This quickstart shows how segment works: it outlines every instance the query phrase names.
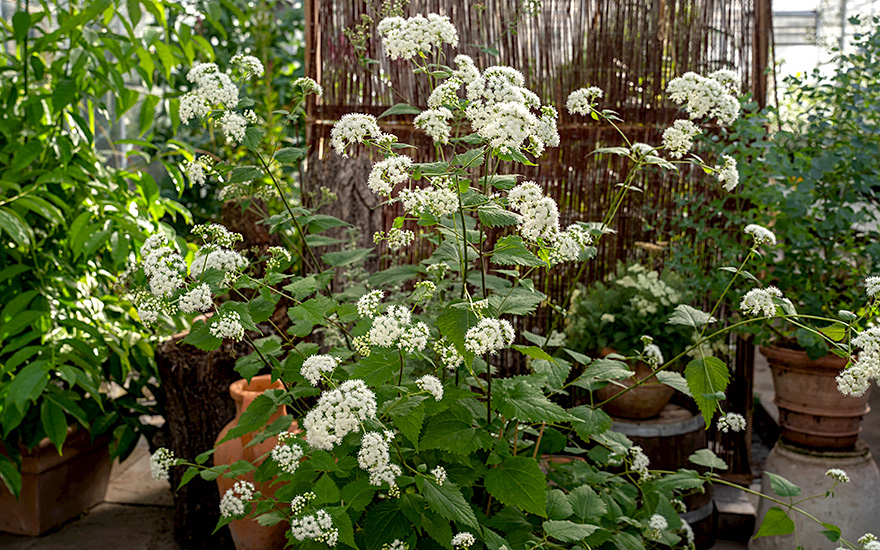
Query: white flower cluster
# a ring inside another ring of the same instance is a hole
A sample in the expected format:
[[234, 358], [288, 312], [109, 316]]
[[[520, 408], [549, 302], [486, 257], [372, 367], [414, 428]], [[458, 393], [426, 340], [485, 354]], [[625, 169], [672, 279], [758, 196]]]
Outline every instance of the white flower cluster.
[[380, 310], [381, 302], [384, 297], [384, 292], [381, 290], [374, 290], [360, 297], [357, 303], [357, 308], [358, 314], [362, 317], [368, 317], [372, 318], [376, 316]]
[[138, 292], [135, 301], [137, 314], [142, 323], [147, 324], [155, 323], [158, 319], [159, 315], [166, 308], [167, 303], [153, 295], [145, 292]]
[[190, 266], [190, 276], [196, 279], [200, 278], [202, 274], [209, 270], [214, 269], [226, 272], [227, 276], [226, 281], [227, 283], [235, 279], [236, 274], [245, 268], [248, 263], [246, 259], [236, 251], [223, 248], [216, 248], [212, 246], [201, 249], [196, 254]]
[[389, 446], [394, 437], [393, 433], [388, 430], [383, 433], [368, 432], [363, 435], [361, 443], [361, 448], [358, 454], [358, 465], [370, 474], [370, 484], [376, 486], [386, 483], [391, 487], [396, 487], [396, 477], [402, 474], [399, 465], [391, 463]]
[[442, 466], [438, 466], [430, 471], [431, 475], [434, 476], [435, 481], [438, 485], [442, 486], [447, 479], [447, 473]]
[[545, 196], [542, 189], [533, 181], [527, 181], [519, 184], [508, 192], [508, 200], [511, 208], [520, 212], [519, 230], [524, 239], [535, 242], [540, 239], [551, 241], [559, 232], [559, 214], [557, 204], [552, 198]]
[[662, 535], [662, 531], [668, 529], [668, 522], [661, 514], [653, 514], [649, 519], [647, 523], [647, 532], [649, 537], [656, 539]]
[[[436, 216], [451, 215], [458, 209], [459, 205], [458, 195], [445, 184], [438, 187], [434, 187], [411, 189], [403, 189], [399, 192], [398, 197], [407, 213], [418, 215], [422, 213], [429, 212]], [[445, 178], [441, 183], [446, 183]]]
[[262, 62], [254, 56], [248, 55], [243, 55], [239, 54], [234, 56], [231, 60], [231, 64], [240, 68], [241, 70], [254, 76], [262, 76], [264, 72], [264, 67]]
[[746, 426], [746, 420], [742, 415], [735, 413], [728, 413], [723, 415], [718, 419], [717, 426], [718, 430], [724, 433], [728, 433], [729, 431], [736, 432], [742, 431]]
[[457, 550], [461, 550], [469, 547], [476, 543], [475, 537], [471, 533], [467, 532], [460, 532], [452, 537], [451, 542], [452, 546]]
[[694, 137], [703, 131], [689, 120], [675, 120], [673, 125], [665, 130], [662, 136], [663, 145], [669, 152], [670, 156], [679, 159], [692, 149]]
[[382, 141], [385, 135], [381, 131], [375, 117], [371, 115], [354, 113], [350, 113], [343, 116], [340, 120], [336, 122], [331, 130], [331, 145], [338, 154], [344, 157], [348, 156], [346, 150], [347, 147], [353, 144], [364, 143], [367, 139], [375, 141]]
[[229, 231], [225, 226], [215, 223], [203, 224], [198, 225], [193, 228], [192, 234], [200, 238], [207, 244], [227, 248], [232, 248], [237, 242], [241, 242], [244, 238], [241, 234]]
[[459, 41], [457, 30], [448, 17], [432, 13], [425, 17], [419, 14], [406, 19], [399, 17], [389, 17], [381, 20], [377, 26], [377, 31], [382, 37], [386, 55], [392, 59], [410, 59], [420, 53], [429, 54], [434, 49], [446, 44], [456, 47]]
[[751, 290], [745, 294], [741, 301], [740, 307], [744, 313], [752, 315], [757, 315], [761, 314], [768, 317], [776, 316], [776, 305], [773, 299], [782, 297], [782, 292], [776, 287], [771, 286], [764, 289], [756, 288]]
[[406, 156], [399, 155], [397, 156], [392, 156], [376, 163], [373, 167], [368, 178], [368, 186], [375, 193], [386, 197], [390, 196], [394, 187], [410, 178], [409, 170], [412, 165], [412, 159]]
[[[439, 110], [444, 109], [450, 113], [448, 118], [452, 118], [452, 113], [445, 107], [459, 108], [459, 102], [458, 91], [464, 82], [462, 78], [458, 76], [454, 76], [438, 84], [430, 94], [427, 103], [430, 110]], [[470, 61], [470, 65], [478, 76], [479, 72], [474, 65], [472, 59], [467, 56], [460, 56], [456, 58], [456, 63], [462, 57], [466, 58]]]
[[408, 550], [409, 546], [405, 543], [396, 538], [392, 543], [386, 543], [382, 546], [382, 550]]
[[245, 515], [245, 504], [252, 499], [255, 489], [254, 485], [250, 482], [241, 480], [243, 481], [236, 481], [232, 488], [226, 491], [221, 499], [219, 507], [221, 516], [226, 517], [237, 517]]
[[429, 301], [433, 296], [436, 290], [436, 285], [430, 281], [420, 281], [415, 284], [411, 297], [412, 300], [417, 303]]
[[880, 294], [880, 276], [872, 276], [865, 279], [866, 292], [869, 298], [873, 298]]
[[186, 164], [185, 170], [192, 185], [201, 185], [205, 183], [207, 177], [207, 173], [211, 167], [209, 158], [204, 155]]
[[270, 256], [265, 265], [267, 271], [271, 271], [279, 269], [282, 265], [283, 262], [292, 262], [292, 255], [284, 248], [277, 246], [273, 246], [266, 251]]
[[869, 390], [871, 378], [880, 382], [880, 327], [874, 326], [862, 332], [852, 340], [852, 346], [860, 349], [856, 360], [840, 373], [836, 378], [839, 391], [845, 395], [856, 397], [864, 395]]
[[515, 337], [515, 333], [513, 327], [507, 320], [492, 318], [485, 318], [480, 320], [478, 324], [468, 330], [465, 336], [465, 348], [469, 351], [476, 355], [481, 355], [487, 353], [493, 354], [511, 344]]
[[723, 164], [717, 165], [713, 168], [716, 174], [716, 178], [726, 191], [731, 191], [739, 184], [739, 173], [738, 173], [736, 160], [732, 157], [728, 155], [722, 155]]
[[233, 143], [241, 143], [245, 137], [248, 124], [248, 119], [241, 115], [232, 111], [225, 111], [219, 120], [227, 140]]
[[591, 86], [593, 87], [582, 88], [574, 91], [569, 94], [566, 103], [566, 107], [571, 114], [576, 114], [584, 116], [588, 116], [594, 110], [595, 100], [603, 98], [603, 92], [599, 87]]
[[454, 371], [457, 367], [463, 363], [464, 359], [459, 353], [452, 343], [439, 340], [434, 343], [433, 347], [444, 367], [452, 371]]
[[553, 245], [554, 247], [549, 256], [548, 260], [550, 264], [554, 265], [560, 263], [579, 260], [583, 251], [593, 242], [593, 237], [586, 228], [578, 224], [571, 224], [566, 230], [556, 234]]
[[775, 245], [777, 241], [774, 233], [765, 227], [755, 224], [749, 224], [745, 227], [744, 232], [752, 237], [756, 245], [761, 245], [767, 243], [771, 245]]
[[271, 451], [271, 459], [276, 462], [282, 471], [289, 474], [294, 474], [299, 465], [304, 453], [301, 447], [297, 444], [286, 441], [285, 442], [279, 434], [279, 441]]
[[210, 334], [216, 338], [225, 339], [229, 338], [235, 341], [241, 340], [244, 336], [244, 328], [241, 322], [241, 318], [238, 312], [232, 311], [226, 311], [221, 314], [219, 318], [214, 318], [209, 328]]
[[358, 429], [361, 422], [376, 417], [376, 396], [366, 385], [363, 380], [354, 379], [343, 382], [338, 388], [325, 391], [320, 397], [316, 406], [310, 410], [303, 421], [303, 425], [306, 431], [306, 440], [312, 447], [329, 451], [348, 434]]
[[291, 510], [293, 514], [298, 514], [302, 512], [311, 500], [315, 500], [316, 496], [314, 492], [308, 492], [301, 495], [294, 497], [291, 502]]
[[335, 546], [338, 540], [338, 529], [333, 526], [332, 518], [326, 510], [320, 509], [313, 514], [291, 519], [290, 522], [292, 536], [299, 541], [307, 540], [308, 539], [327, 544], [329, 546]]
[[332, 373], [339, 364], [340, 359], [326, 354], [312, 355], [305, 360], [301, 369], [301, 374], [313, 386], [318, 386], [323, 373]]
[[444, 389], [441, 381], [433, 375], [425, 375], [415, 381], [415, 383], [419, 388], [433, 396], [436, 401], [440, 401], [443, 397], [444, 393]]
[[[863, 550], [868, 549], [869, 544], [878, 542], [877, 537], [871, 533], [867, 533], [861, 537], [856, 542], [861, 546]], [[876, 548], [871, 550], [877, 550], [878, 547], [874, 547]]]
[[649, 270], [637, 263], [627, 268], [626, 275], [616, 280], [615, 284], [622, 287], [635, 289], [639, 292], [631, 298], [630, 303], [640, 316], [648, 316], [656, 314], [659, 310], [659, 306], [671, 306], [679, 303], [681, 299], [680, 293], [674, 288], [663, 281], [657, 271]]
[[323, 96], [323, 87], [310, 77], [299, 77], [293, 83], [293, 87], [299, 87], [303, 90], [304, 96], [310, 93], [314, 93], [319, 98]]
[[849, 483], [850, 479], [847, 473], [841, 469], [833, 468], [826, 471], [825, 475], [831, 477], [838, 483]]
[[184, 282], [183, 278], [186, 267], [185, 262], [180, 254], [171, 247], [167, 237], [163, 234], [154, 234], [147, 239], [140, 250], [145, 275], [149, 278], [150, 291], [157, 298], [168, 298], [179, 288], [183, 286]]
[[480, 77], [480, 71], [476, 66], [474, 61], [470, 56], [459, 54], [453, 60], [457, 67], [457, 68], [454, 72], [454, 78], [460, 79], [463, 84], [468, 85], [470, 84]]
[[181, 296], [178, 305], [181, 312], [186, 313], [202, 312], [207, 311], [212, 308], [213, 304], [212, 296], [209, 284], [203, 283], [198, 285], [186, 293]]
[[179, 117], [181, 122], [185, 124], [194, 118], [205, 117], [214, 106], [222, 105], [225, 110], [236, 107], [239, 101], [239, 91], [228, 74], [220, 71], [215, 63], [196, 63], [187, 74], [187, 79], [196, 85], [196, 89], [184, 95], [181, 99], [179, 107]]
[[650, 462], [650, 460], [644, 452], [641, 446], [633, 446], [628, 450], [631, 460], [631, 464], [632, 470], [638, 473], [642, 481], [646, 480], [651, 477], [648, 469]]
[[683, 535], [688, 548], [693, 549], [695, 548], [695, 534], [692, 528], [688, 522], [682, 519], [682, 525], [680, 531]]
[[383, 240], [387, 240], [388, 248], [391, 252], [395, 252], [410, 245], [415, 239], [415, 235], [412, 231], [398, 228], [391, 228], [387, 233], [381, 232], [374, 233], [374, 240], [377, 244]]
[[661, 350], [656, 344], [650, 343], [645, 346], [642, 352], [642, 357], [647, 364], [653, 368], [655, 368], [664, 363], [664, 358]]
[[412, 324], [411, 312], [403, 306], [392, 306], [388, 307], [385, 314], [375, 318], [369, 333], [369, 339], [372, 345], [383, 347], [397, 347], [403, 351], [410, 353], [421, 351], [426, 347], [430, 333], [428, 326], [422, 322]]
[[156, 450], [156, 452], [151, 455], [150, 462], [150, 468], [152, 477], [157, 480], [169, 480], [169, 468], [177, 464], [173, 451], [163, 447]]
[[536, 130], [535, 134], [540, 142], [543, 142], [546, 147], [558, 147], [560, 143], [560, 139], [557, 122], [558, 118], [558, 112], [555, 107], [547, 105], [540, 107], [541, 113]]
[[439, 108], [426, 110], [418, 115], [413, 121], [415, 126], [425, 131], [431, 137], [433, 141], [439, 144], [448, 144], [451, 131], [449, 120], [453, 118], [452, 112], [448, 109], [444, 107]]
[[721, 124], [728, 125], [732, 123], [739, 117], [740, 105], [733, 93], [729, 71], [719, 71], [705, 77], [689, 71], [685, 74], [670, 81], [667, 87], [667, 91], [672, 101], [679, 105], [684, 105], [684, 109], [692, 119], [707, 117], [716, 117]]

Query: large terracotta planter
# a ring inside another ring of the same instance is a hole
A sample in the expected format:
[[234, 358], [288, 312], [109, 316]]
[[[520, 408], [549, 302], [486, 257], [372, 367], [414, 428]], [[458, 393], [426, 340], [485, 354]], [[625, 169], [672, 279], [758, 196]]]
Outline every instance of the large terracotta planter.
[[870, 391], [861, 397], [847, 397], [838, 391], [835, 378], [846, 365], [848, 360], [830, 354], [816, 360], [810, 360], [805, 352], [773, 346], [760, 348], [761, 353], [767, 358], [772, 372], [776, 394], [775, 403], [779, 409], [781, 436], [785, 441], [804, 447], [819, 449], [848, 449], [854, 446], [861, 430], [861, 418], [870, 410], [868, 403]]
[[35, 449], [22, 451], [22, 487], [18, 500], [0, 482], [0, 530], [22, 535], [37, 536], [80, 514], [95, 505], [103, 502], [109, 484], [112, 462], [109, 453], [109, 438], [105, 437], [93, 443], [87, 430], [71, 429], [63, 446], [63, 454], [59, 455], [54, 445], [46, 437]]
[[[251, 518], [232, 520], [229, 526], [233, 540], [237, 550], [261, 550], [273, 548], [284, 548], [287, 541], [285, 534], [289, 526], [284, 522], [271, 526], [261, 526]], [[253, 440], [253, 434], [247, 434], [239, 438], [230, 440], [220, 444], [214, 454], [215, 465], [230, 464], [243, 459], [257, 465], [261, 463], [257, 458], [271, 451], [277, 443], [277, 438], [269, 438], [255, 445], [247, 446]], [[243, 378], [230, 385], [230, 393], [236, 405], [236, 417], [222, 429], [217, 439], [221, 441], [231, 429], [237, 425], [245, 409], [260, 395], [267, 389], [283, 389], [282, 382], [276, 381], [273, 385], [270, 374], [252, 377], [250, 384]], [[217, 482], [221, 497], [238, 480], [254, 481], [253, 475], [250, 473], [234, 478], [217, 477]], [[276, 490], [267, 483], [255, 483], [257, 491], [271, 497]], [[269, 419], [268, 424], [287, 414], [286, 407], [280, 406]], [[293, 421], [289, 431], [297, 432], [297, 423]]]
[[630, 387], [635, 384], [637, 380], [643, 380], [651, 376], [650, 380], [638, 387], [621, 394], [625, 389], [615, 384], [610, 383], [605, 387], [595, 391], [600, 402], [619, 394], [620, 396], [602, 406], [605, 412], [613, 416], [630, 419], [645, 419], [657, 416], [673, 395], [675, 390], [670, 386], [660, 383], [649, 366], [643, 362], [639, 362], [635, 369], [635, 375], [619, 382], [626, 387]]

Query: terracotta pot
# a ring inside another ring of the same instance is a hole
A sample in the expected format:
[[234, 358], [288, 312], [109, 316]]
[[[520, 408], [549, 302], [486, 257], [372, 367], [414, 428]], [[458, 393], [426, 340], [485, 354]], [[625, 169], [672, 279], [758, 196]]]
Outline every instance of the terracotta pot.
[[95, 505], [103, 502], [108, 487], [112, 464], [108, 449], [110, 438], [104, 436], [93, 443], [87, 430], [71, 428], [62, 449], [64, 454], [59, 455], [54, 445], [46, 438], [36, 447], [29, 451], [22, 448], [22, 487], [18, 500], [0, 482], [0, 530], [22, 535], [37, 536], [80, 514]]
[[776, 395], [774, 403], [779, 407], [779, 419], [782, 430], [781, 436], [785, 441], [804, 447], [822, 449], [838, 449], [853, 448], [861, 430], [861, 419], [870, 409], [868, 402], [870, 391], [860, 397], [848, 397], [838, 391], [835, 378], [846, 365], [848, 360], [829, 354], [817, 360], [810, 360], [805, 352], [773, 346], [760, 348], [761, 353], [767, 358], [772, 372]]
[[[251, 518], [232, 520], [229, 526], [235, 546], [237, 550], [260, 550], [272, 548], [283, 548], [287, 542], [285, 534], [288, 528], [287, 522], [282, 522], [272, 526], [261, 526]], [[253, 434], [247, 434], [241, 437], [219, 444], [214, 454], [214, 465], [229, 464], [244, 459], [258, 466], [261, 462], [257, 458], [271, 451], [277, 442], [277, 438], [269, 438], [255, 445], [247, 446], [253, 439]], [[219, 443], [230, 430], [238, 424], [242, 414], [253, 401], [267, 389], [284, 389], [280, 380], [272, 384], [270, 375], [260, 375], [252, 378], [250, 383], [243, 379], [230, 384], [230, 393], [236, 405], [236, 417], [222, 429], [217, 439]], [[246, 480], [254, 483], [253, 473], [250, 473], [233, 478], [217, 477], [217, 483], [221, 497], [237, 480]], [[255, 483], [257, 490], [264, 495], [273, 496], [276, 488], [271, 487], [269, 482]], [[286, 407], [280, 406], [268, 420], [267, 425], [287, 414]], [[288, 431], [298, 432], [295, 420]]]
[[[602, 406], [606, 413], [616, 417], [632, 419], [644, 419], [657, 416], [673, 395], [675, 390], [670, 386], [660, 383], [655, 376], [651, 376], [653, 370], [643, 362], [639, 362], [635, 368], [635, 376], [618, 382], [628, 388], [638, 381], [651, 377], [649, 381], [640, 386], [621, 395]], [[600, 389], [595, 392], [599, 402], [604, 401], [624, 391], [622, 387], [610, 382], [606, 387]]]

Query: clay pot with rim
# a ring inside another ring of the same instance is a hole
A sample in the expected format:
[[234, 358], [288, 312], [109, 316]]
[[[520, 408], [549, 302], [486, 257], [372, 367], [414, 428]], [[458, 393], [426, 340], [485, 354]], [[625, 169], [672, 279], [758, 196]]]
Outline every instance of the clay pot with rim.
[[759, 349], [767, 359], [772, 372], [776, 396], [774, 402], [778, 407], [782, 438], [787, 442], [804, 447], [819, 449], [846, 449], [854, 446], [861, 431], [861, 419], [870, 409], [868, 402], [870, 390], [860, 397], [850, 397], [842, 394], [837, 388], [836, 377], [847, 364], [847, 360], [830, 354], [812, 361], [804, 351], [771, 345]]
[[[261, 550], [271, 548], [284, 548], [286, 543], [287, 522], [282, 522], [272, 526], [260, 526], [253, 518], [236, 519], [229, 523], [232, 538], [237, 550]], [[240, 460], [246, 460], [256, 465], [260, 464], [259, 457], [271, 451], [277, 443], [277, 438], [272, 437], [254, 445], [248, 446], [255, 434], [249, 433], [239, 438], [228, 440], [218, 445], [214, 455], [214, 465], [232, 464]], [[236, 417], [220, 431], [217, 441], [222, 441], [228, 432], [237, 425], [243, 413], [251, 403], [267, 389], [284, 389], [280, 379], [272, 384], [270, 375], [261, 375], [252, 377], [250, 383], [243, 379], [230, 384], [230, 394], [235, 402], [236, 408]], [[245, 480], [255, 484], [256, 490], [267, 496], [274, 496], [275, 489], [269, 482], [255, 483], [252, 472], [232, 478], [219, 477], [216, 479], [221, 497], [227, 490], [231, 489], [236, 481]], [[284, 405], [278, 407], [269, 419], [267, 425], [288, 413]], [[294, 421], [288, 431], [298, 433], [297, 422]]]
[[[599, 402], [607, 400], [616, 395], [622, 394], [601, 407], [605, 412], [613, 416], [630, 419], [645, 419], [657, 416], [663, 408], [671, 399], [675, 390], [670, 386], [660, 383], [653, 371], [646, 363], [639, 361], [634, 369], [635, 375], [616, 383], [611, 383], [595, 392]], [[637, 380], [643, 380], [650, 377], [650, 379], [638, 387], [621, 394], [625, 389], [616, 384], [621, 384], [627, 388], [633, 386]], [[603, 350], [603, 356], [610, 354]]]

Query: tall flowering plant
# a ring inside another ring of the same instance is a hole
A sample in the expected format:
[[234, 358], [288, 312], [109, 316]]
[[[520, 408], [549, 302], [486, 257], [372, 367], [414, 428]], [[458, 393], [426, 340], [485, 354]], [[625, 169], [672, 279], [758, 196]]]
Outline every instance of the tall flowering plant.
[[[320, 253], [328, 240], [314, 236], [344, 222], [309, 211], [293, 201], [284, 167], [303, 155], [283, 148], [264, 157], [259, 114], [238, 112], [236, 83], [213, 63], [191, 68], [194, 85], [185, 115], [221, 125], [229, 139], [243, 144], [255, 165], [191, 164], [192, 178], [251, 179], [274, 188], [283, 210], [274, 220], [293, 244], [251, 259], [234, 250], [237, 236], [214, 224], [195, 231], [205, 243], [188, 266], [168, 239], [157, 235], [142, 250], [150, 290], [141, 296], [137, 310], [147, 322], [163, 310], [211, 313], [210, 319], [197, 321], [185, 341], [206, 350], [218, 348], [223, 339], [246, 340], [255, 350], [235, 367], [246, 379], [265, 369], [285, 385], [254, 400], [227, 439], [257, 430], [279, 442], [262, 463], [205, 467], [211, 449], [188, 463], [163, 450], [154, 456], [154, 474], [162, 478], [173, 465], [188, 465], [183, 482], [252, 473], [257, 482], [273, 480], [274, 495], [262, 495], [252, 483], [240, 480], [221, 498], [221, 525], [249, 515], [265, 526], [287, 521], [289, 544], [401, 549], [437, 545], [447, 548], [605, 547], [692, 546], [694, 533], [682, 518], [682, 494], [699, 489], [726, 465], [706, 448], [690, 458], [710, 471], [652, 472], [647, 456], [626, 437], [610, 430], [610, 418], [594, 406], [563, 407], [550, 398], [576, 386], [591, 386], [632, 376], [625, 363], [609, 359], [598, 361], [572, 350], [547, 346], [550, 336], [518, 335], [510, 319], [531, 314], [547, 298], [530, 279], [538, 271], [571, 261], [585, 268], [640, 172], [651, 165], [674, 171], [679, 163], [695, 163], [717, 176], [719, 184], [733, 190], [738, 175], [730, 158], [711, 166], [687, 154], [702, 119], [729, 122], [737, 117], [734, 74], [723, 70], [706, 77], [690, 73], [670, 82], [669, 94], [689, 115], [665, 131], [662, 144], [631, 143], [622, 131], [623, 146], [598, 151], [627, 158], [632, 166], [603, 220], [583, 220], [561, 228], [558, 206], [537, 183], [514, 176], [517, 164], [533, 164], [546, 149], [560, 146], [556, 109], [525, 87], [523, 75], [510, 66], [479, 67], [464, 54], [445, 66], [437, 48], [458, 42], [457, 31], [445, 16], [385, 18], [377, 27], [389, 56], [413, 61], [414, 73], [430, 79], [433, 91], [414, 123], [434, 139], [436, 160], [420, 163], [401, 153], [408, 148], [368, 114], [347, 114], [331, 129], [331, 146], [343, 157], [365, 147], [381, 157], [369, 175], [369, 187], [389, 203], [401, 203], [405, 215], [374, 239], [395, 251], [423, 237], [437, 244], [431, 256], [408, 271], [411, 281], [389, 271], [374, 280], [409, 282], [408, 291], [371, 287], [354, 304], [330, 290], [334, 269], [356, 264], [372, 252], [367, 248]], [[728, 383], [728, 367], [702, 350], [714, 314], [679, 304], [669, 321], [698, 331], [696, 343], [668, 362], [654, 361], [658, 372], [688, 352], [699, 351], [680, 377], [667, 380], [695, 398], [708, 426]], [[566, 107], [571, 113], [604, 121], [616, 128], [620, 120], [613, 111], [598, 109], [603, 91], [586, 87], [570, 94]], [[496, 375], [499, 352], [510, 347], [529, 358], [530, 374], [503, 379]], [[743, 303], [763, 319], [786, 309], [782, 299], [765, 290]], [[277, 405], [290, 406], [304, 431], [288, 434], [289, 418], [268, 424]], [[281, 298], [287, 299], [291, 327], [282, 331], [270, 318]], [[757, 226], [744, 264], [772, 234]], [[724, 414], [719, 421], [727, 429], [743, 429], [742, 418]], [[560, 451], [575, 458], [552, 466], [541, 457]], [[322, 92], [315, 82], [305, 78], [296, 82], [304, 94]], [[486, 239], [487, 228], [510, 228], [494, 244]], [[258, 72], [258, 60], [243, 58], [241, 62]], [[261, 278], [252, 269], [257, 261], [266, 263]], [[238, 301], [248, 288], [252, 298]], [[284, 271], [294, 261], [297, 273]]]

